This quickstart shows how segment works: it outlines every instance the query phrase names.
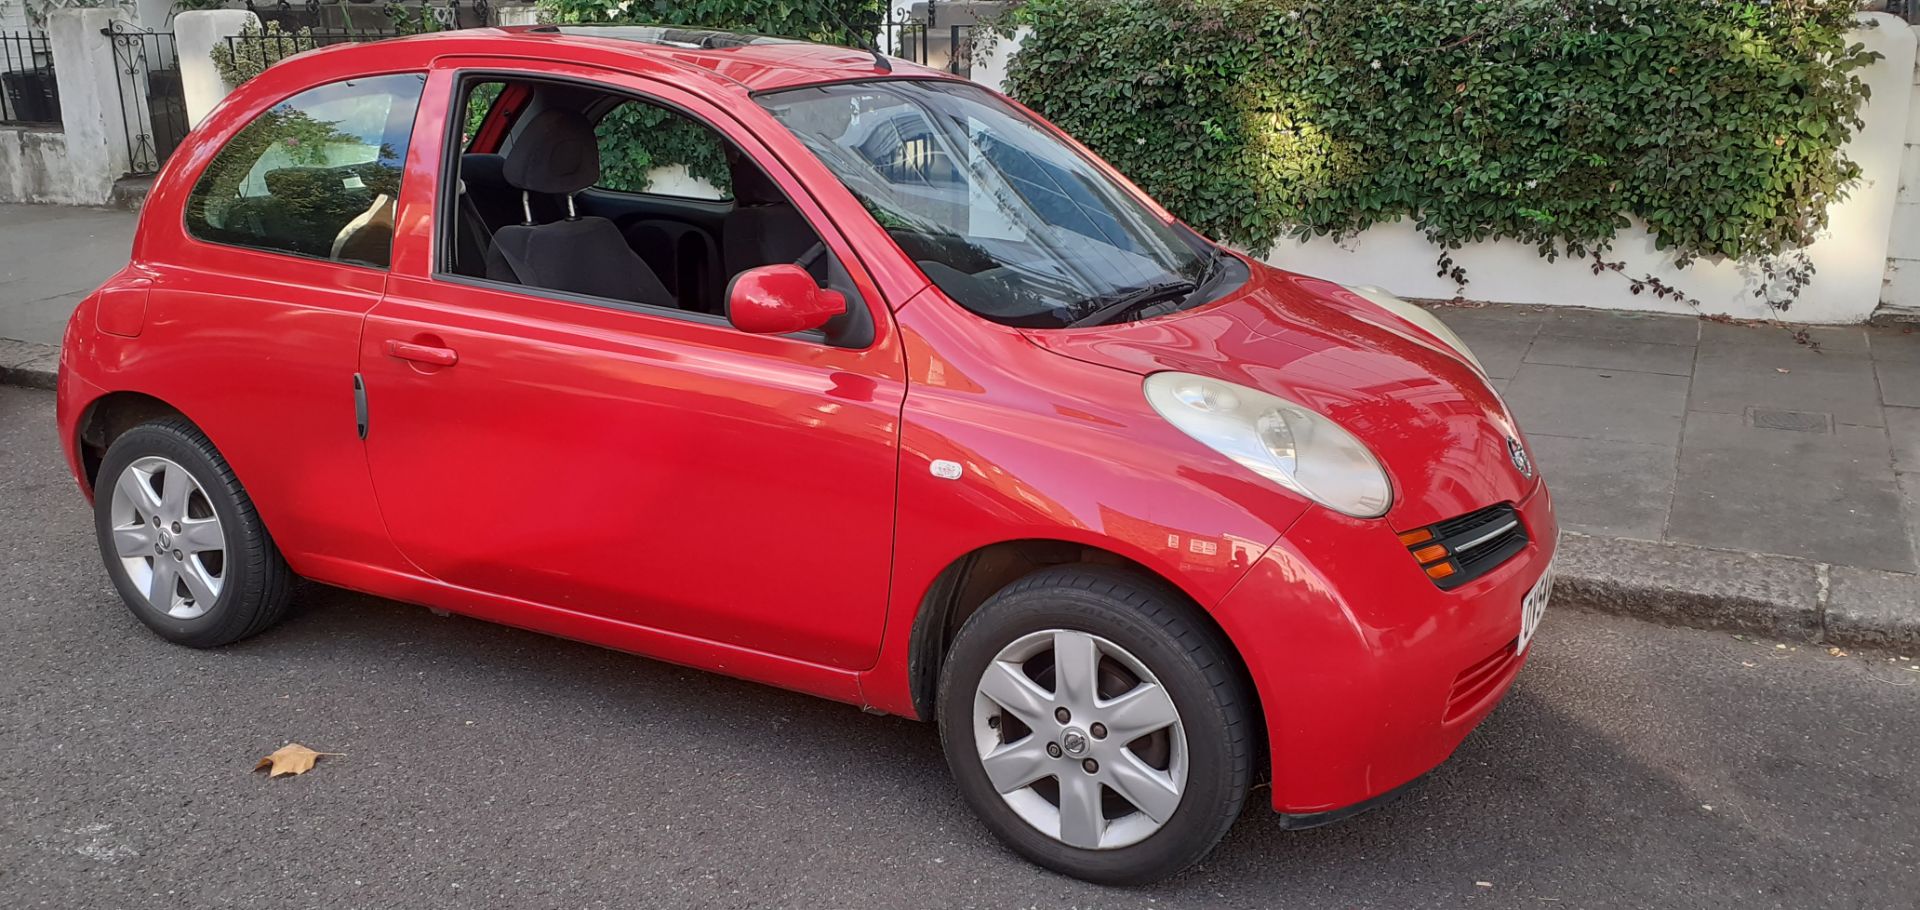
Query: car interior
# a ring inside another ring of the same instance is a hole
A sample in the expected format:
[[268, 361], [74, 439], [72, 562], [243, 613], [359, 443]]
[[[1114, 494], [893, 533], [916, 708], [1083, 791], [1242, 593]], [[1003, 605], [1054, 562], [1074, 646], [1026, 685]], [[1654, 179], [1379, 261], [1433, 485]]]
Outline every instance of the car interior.
[[730, 278], [753, 267], [785, 263], [800, 264], [824, 287], [847, 295], [849, 310], [824, 330], [830, 344], [861, 347], [872, 338], [871, 321], [844, 269], [793, 204], [752, 159], [714, 132], [726, 162], [726, 187], [681, 178], [672, 186], [613, 189], [601, 163], [604, 143], [622, 141], [619, 133], [596, 128], [616, 107], [649, 102], [577, 85], [534, 81], [471, 80], [464, 86], [466, 104], [491, 106], [466, 118], [475, 127], [459, 153], [448, 224], [453, 234], [442, 270], [464, 277], [724, 318]]

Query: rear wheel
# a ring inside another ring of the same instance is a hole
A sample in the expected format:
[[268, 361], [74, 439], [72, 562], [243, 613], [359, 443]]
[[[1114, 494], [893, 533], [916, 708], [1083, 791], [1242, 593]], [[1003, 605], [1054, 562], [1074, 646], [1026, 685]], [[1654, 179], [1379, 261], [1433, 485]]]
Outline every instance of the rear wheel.
[[101, 552], [116, 589], [136, 617], [167, 640], [194, 647], [216, 647], [256, 634], [280, 619], [286, 612], [292, 575], [229, 466], [203, 435], [184, 419], [172, 418], [141, 424], [115, 439], [102, 460], [95, 492], [95, 520]]
[[1155, 580], [1111, 567], [1071, 566], [1042, 570], [1009, 586], [987, 602], [962, 626], [943, 671], [937, 708], [946, 756], [964, 796], [998, 837], [1031, 860], [1067, 875], [1109, 884], [1142, 884], [1176, 873], [1208, 854], [1238, 816], [1251, 783], [1253, 750], [1248, 702], [1241, 680], [1217, 631], [1197, 618], [1181, 596]]

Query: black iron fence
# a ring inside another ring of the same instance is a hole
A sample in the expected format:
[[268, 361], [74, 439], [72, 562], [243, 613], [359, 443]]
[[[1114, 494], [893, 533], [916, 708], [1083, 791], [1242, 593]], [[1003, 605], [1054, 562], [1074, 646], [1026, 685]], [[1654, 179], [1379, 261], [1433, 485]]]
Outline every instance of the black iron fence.
[[118, 81], [122, 120], [127, 138], [128, 172], [130, 176], [154, 175], [190, 129], [173, 33], [147, 30], [116, 21], [101, 31], [110, 39]]
[[[264, 23], [275, 23], [288, 31], [304, 28], [391, 29], [412, 33], [431, 27], [439, 30], [480, 27], [492, 24], [492, 6], [489, 0], [432, 0], [405, 3], [393, 2], [378, 6], [367, 3], [332, 2], [325, 3], [315, 0], [294, 3], [289, 0], [243, 0], [241, 7], [253, 13]], [[232, 6], [236, 0], [229, 0], [227, 5]]]
[[246, 34], [229, 36], [225, 39], [236, 62], [250, 62], [256, 70], [303, 51], [339, 44], [372, 41], [401, 35], [399, 31], [382, 29], [330, 28], [305, 28], [298, 31], [286, 31], [258, 34]]
[[50, 45], [44, 32], [36, 29], [0, 31], [0, 123], [19, 124], [59, 124], [61, 117]]
[[[974, 37], [977, 26], [973, 24], [940, 25], [909, 18], [892, 18], [881, 22], [879, 37], [881, 51], [891, 56], [965, 76], [971, 76]], [[905, 17], [905, 10], [895, 10], [895, 17]]]

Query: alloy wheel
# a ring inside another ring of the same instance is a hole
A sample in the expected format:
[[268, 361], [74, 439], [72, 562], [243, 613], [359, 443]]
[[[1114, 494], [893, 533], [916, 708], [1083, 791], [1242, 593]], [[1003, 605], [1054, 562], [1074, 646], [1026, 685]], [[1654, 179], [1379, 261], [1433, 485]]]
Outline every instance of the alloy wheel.
[[1140, 842], [1166, 824], [1180, 804], [1187, 782], [1187, 741], [1177, 708], [1163, 685], [1139, 659], [1106, 638], [1080, 631], [1057, 629], [1026, 634], [1003, 648], [980, 676], [974, 702], [974, 738], [980, 760], [995, 791], [1029, 825], [1069, 846], [1085, 849], [1114, 849]]
[[184, 468], [167, 458], [148, 456], [132, 461], [114, 482], [109, 512], [114, 553], [132, 584], [152, 608], [175, 619], [195, 619], [205, 614], [217, 601], [225, 580], [226, 542], [220, 520], [200, 483]]

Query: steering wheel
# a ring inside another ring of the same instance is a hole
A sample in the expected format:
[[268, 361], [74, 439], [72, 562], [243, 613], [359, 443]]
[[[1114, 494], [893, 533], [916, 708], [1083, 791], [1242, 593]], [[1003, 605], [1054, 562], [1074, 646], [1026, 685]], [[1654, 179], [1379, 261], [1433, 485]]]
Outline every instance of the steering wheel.
[[823, 242], [817, 242], [805, 252], [794, 260], [792, 263], [804, 269], [810, 269], [814, 262], [818, 260], [827, 250]]

